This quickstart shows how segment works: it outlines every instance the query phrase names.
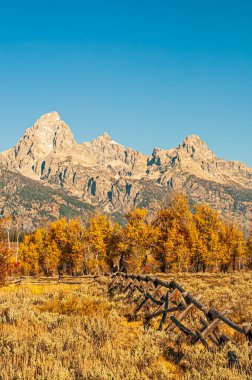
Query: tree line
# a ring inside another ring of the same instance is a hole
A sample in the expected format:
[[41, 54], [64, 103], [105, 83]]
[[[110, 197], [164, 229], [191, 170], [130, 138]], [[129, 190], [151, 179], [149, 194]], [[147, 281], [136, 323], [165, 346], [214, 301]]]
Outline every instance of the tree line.
[[25, 235], [19, 249], [18, 257], [15, 257], [15, 268], [20, 274], [29, 275], [70, 275], [93, 274], [111, 271], [142, 272], [146, 273], [157, 272], [206, 272], [243, 270], [252, 269], [252, 230], [247, 238], [236, 224], [222, 219], [218, 212], [205, 205], [196, 205], [192, 208], [189, 204], [187, 198], [180, 194], [176, 194], [171, 199], [167, 207], [159, 210], [151, 219], [146, 209], [134, 209], [126, 215], [126, 223], [124, 227], [116, 223], [112, 223], [106, 215], [96, 215], [90, 218], [86, 224], [79, 218], [71, 220], [61, 219], [51, 223], [47, 228], [38, 228], [35, 232]]

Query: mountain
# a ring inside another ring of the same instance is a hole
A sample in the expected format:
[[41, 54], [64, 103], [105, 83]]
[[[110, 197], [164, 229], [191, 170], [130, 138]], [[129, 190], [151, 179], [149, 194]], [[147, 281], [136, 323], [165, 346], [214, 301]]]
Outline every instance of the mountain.
[[[52, 112], [41, 116], [32, 127], [27, 129], [17, 145], [0, 155], [1, 168], [0, 173], [3, 185], [0, 189], [0, 206], [5, 206], [8, 199], [8, 208], [22, 208], [22, 213], [27, 219], [26, 210], [31, 209], [35, 223], [40, 223], [42, 208], [44, 219], [48, 218], [52, 219], [61, 216], [62, 208], [68, 208], [70, 212], [86, 213], [96, 209], [102, 210], [118, 218], [127, 211], [134, 207], [147, 207], [154, 209], [164, 202], [170, 190], [183, 191], [187, 193], [191, 201], [198, 203], [204, 202], [221, 211], [222, 215], [229, 218], [235, 219], [246, 228], [250, 225], [252, 218], [252, 169], [237, 161], [228, 162], [217, 157], [198, 136], [192, 135], [186, 138], [178, 147], [168, 150], [155, 148], [149, 157], [137, 151], [117, 143], [106, 133], [91, 141], [78, 144], [75, 139], [68, 125], [62, 120], [57, 112]], [[36, 194], [46, 194], [45, 199], [38, 201], [36, 207], [32, 204], [36, 198]], [[14, 187], [10, 186], [3, 178], [12, 178]], [[29, 208], [26, 203], [27, 195], [27, 185], [30, 200]], [[12, 192], [17, 186], [17, 194]]]
[[93, 206], [82, 201], [68, 193], [63, 189], [54, 189], [39, 182], [24, 176], [16, 172], [12, 172], [0, 165], [0, 205], [5, 208], [5, 212], [6, 216], [10, 215], [14, 210], [18, 211], [18, 218], [24, 230], [31, 230], [41, 225], [45, 225], [50, 221], [56, 220], [61, 217], [75, 217], [79, 216], [86, 217], [90, 216], [95, 211]]

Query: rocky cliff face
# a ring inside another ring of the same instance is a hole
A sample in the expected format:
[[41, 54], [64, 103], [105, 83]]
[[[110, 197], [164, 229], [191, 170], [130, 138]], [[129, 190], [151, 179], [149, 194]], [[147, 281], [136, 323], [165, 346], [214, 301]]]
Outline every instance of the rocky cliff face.
[[27, 129], [19, 142], [11, 149], [3, 153], [3, 155], [6, 159], [8, 168], [18, 171], [27, 176], [36, 179], [40, 179], [43, 175], [45, 170], [46, 162], [49, 162], [58, 157], [58, 159], [63, 158], [68, 151], [72, 151], [75, 149], [76, 143], [69, 127], [64, 122], [60, 120], [60, 116], [57, 112], [53, 112], [44, 115], [39, 118], [32, 127]]
[[30, 128], [26, 130], [23, 136], [16, 146], [0, 155], [0, 162], [4, 170], [35, 180], [37, 185], [46, 185], [55, 191], [59, 189], [66, 191], [81, 202], [113, 214], [121, 214], [136, 206], [155, 208], [157, 204], [164, 201], [170, 189], [187, 192], [192, 201], [207, 203], [221, 211], [223, 215], [237, 219], [247, 227], [252, 220], [252, 170], [239, 162], [229, 162], [218, 158], [197, 135], [188, 136], [177, 148], [166, 150], [155, 148], [152, 154], [148, 157], [141, 153], [117, 143], [106, 133], [90, 142], [77, 144], [67, 124], [61, 120], [58, 113], [53, 112], [44, 115]]
[[220, 184], [252, 189], [252, 169], [248, 168], [242, 163], [235, 161], [230, 162], [217, 158], [214, 154], [198, 136], [193, 135], [186, 138], [177, 148], [169, 150], [154, 149], [153, 153], [148, 159], [149, 173], [151, 178], [159, 178], [160, 182], [165, 185], [177, 174], [195, 175], [197, 177], [208, 181], [212, 181]]

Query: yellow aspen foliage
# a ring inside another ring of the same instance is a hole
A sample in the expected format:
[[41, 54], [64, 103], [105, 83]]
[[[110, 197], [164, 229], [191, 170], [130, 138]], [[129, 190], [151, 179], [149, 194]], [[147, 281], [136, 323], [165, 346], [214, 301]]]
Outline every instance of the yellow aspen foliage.
[[190, 211], [187, 198], [180, 194], [176, 194], [171, 198], [170, 203], [167, 208], [160, 210], [154, 224], [157, 228], [158, 234], [157, 242], [154, 249], [156, 258], [160, 263], [160, 269], [165, 272], [171, 270], [175, 271], [190, 270], [190, 263], [193, 245], [193, 235], [195, 232], [193, 221], [193, 217]]
[[46, 235], [46, 231], [42, 228], [38, 228], [34, 233], [30, 235], [26, 235], [23, 241], [20, 246], [20, 252], [19, 259], [21, 264], [21, 268], [23, 273], [29, 275], [29, 274], [33, 275], [37, 274], [41, 271], [43, 271], [43, 267], [41, 265], [40, 259], [44, 252], [44, 240]]
[[37, 274], [42, 273], [46, 275], [65, 274], [74, 275], [91, 273], [95, 274], [110, 271], [142, 272], [146, 273], [160, 271], [164, 272], [173, 271], [179, 272], [218, 271], [239, 270], [252, 268], [252, 229], [247, 242], [243, 233], [236, 224], [224, 221], [220, 216], [218, 212], [205, 205], [190, 206], [187, 198], [182, 194], [173, 194], [167, 207], [158, 211], [156, 215], [149, 216], [146, 209], [135, 209], [126, 214], [126, 225], [122, 227], [117, 223], [112, 223], [106, 215], [97, 215], [90, 218], [85, 227], [80, 218], [71, 220], [61, 219], [50, 224], [48, 228], [39, 228], [34, 232], [25, 236], [20, 246], [20, 267], [23, 274]]
[[20, 254], [21, 270], [23, 274], [28, 275], [35, 275], [39, 274], [40, 270], [39, 259], [39, 252], [36, 245], [37, 244], [32, 241], [33, 240], [31, 236], [28, 235], [24, 237], [24, 240], [20, 246]]
[[234, 224], [227, 224], [223, 225], [224, 235], [223, 234], [222, 248], [219, 255], [220, 257], [220, 269], [225, 271], [230, 268], [233, 270], [242, 269], [246, 263], [247, 258], [246, 255], [246, 243], [243, 232], [239, 230], [239, 228]]
[[222, 228], [222, 223], [219, 216], [218, 212], [205, 205], [196, 205], [195, 210], [194, 220], [198, 232], [197, 239], [196, 256], [195, 254], [194, 266], [196, 271], [200, 270], [205, 271], [208, 267], [212, 269], [217, 268], [219, 263], [218, 260], [222, 253], [223, 248], [221, 243], [220, 236]]
[[125, 244], [123, 241], [123, 230], [122, 226], [119, 225], [119, 223], [115, 223], [110, 226], [110, 233], [107, 240], [106, 261], [109, 270], [113, 271], [117, 271], [120, 270], [120, 261], [122, 252], [124, 252], [125, 248]]
[[110, 269], [110, 259], [109, 255], [110, 253], [109, 246], [111, 235], [113, 230], [111, 225], [106, 216], [102, 215], [97, 215], [97, 216], [90, 218], [88, 226], [85, 232], [86, 249], [86, 253], [88, 256], [88, 261], [89, 271], [94, 272], [102, 272], [106, 271]]
[[65, 251], [67, 244], [67, 220], [64, 218], [50, 224], [48, 234], [49, 232], [49, 238], [51, 241], [55, 241], [60, 251], [63, 252]]
[[48, 241], [48, 238], [45, 242], [44, 249], [40, 256], [40, 266], [42, 269], [45, 275], [51, 275], [49, 276], [55, 275], [58, 273], [58, 269], [60, 264], [61, 253], [55, 241]]
[[57, 221], [50, 224], [49, 229], [48, 236], [47, 240], [49, 244], [54, 242], [56, 249], [54, 257], [55, 261], [54, 264], [54, 268], [58, 268], [60, 273], [74, 274], [82, 272], [83, 266], [84, 237], [84, 228], [80, 219], [71, 220], [61, 219]]
[[128, 271], [140, 271], [147, 263], [148, 252], [151, 246], [154, 242], [156, 237], [155, 230], [147, 221], [147, 209], [136, 209], [127, 214], [127, 224], [124, 231], [124, 239], [125, 245], [124, 258], [124, 262], [123, 264]]
[[65, 250], [65, 259], [68, 263], [68, 272], [72, 274], [76, 274], [82, 272], [83, 264], [84, 239], [84, 229], [82, 225], [80, 218], [73, 220], [69, 220], [67, 227], [67, 244]]

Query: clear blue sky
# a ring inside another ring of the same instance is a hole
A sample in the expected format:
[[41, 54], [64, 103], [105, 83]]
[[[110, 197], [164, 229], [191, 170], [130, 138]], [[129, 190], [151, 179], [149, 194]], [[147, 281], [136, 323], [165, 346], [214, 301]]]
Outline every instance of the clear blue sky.
[[71, 127], [78, 142], [93, 138], [106, 131], [117, 141], [149, 154], [154, 146], [169, 148], [177, 145], [189, 134], [199, 134], [217, 155], [230, 160], [236, 159], [252, 166], [251, 144], [252, 140], [252, 0], [202, 0], [160, 1], [138, 0], [26, 1], [2, 1], [0, 11], [0, 150], [13, 146], [27, 128], [43, 113], [57, 110]]

